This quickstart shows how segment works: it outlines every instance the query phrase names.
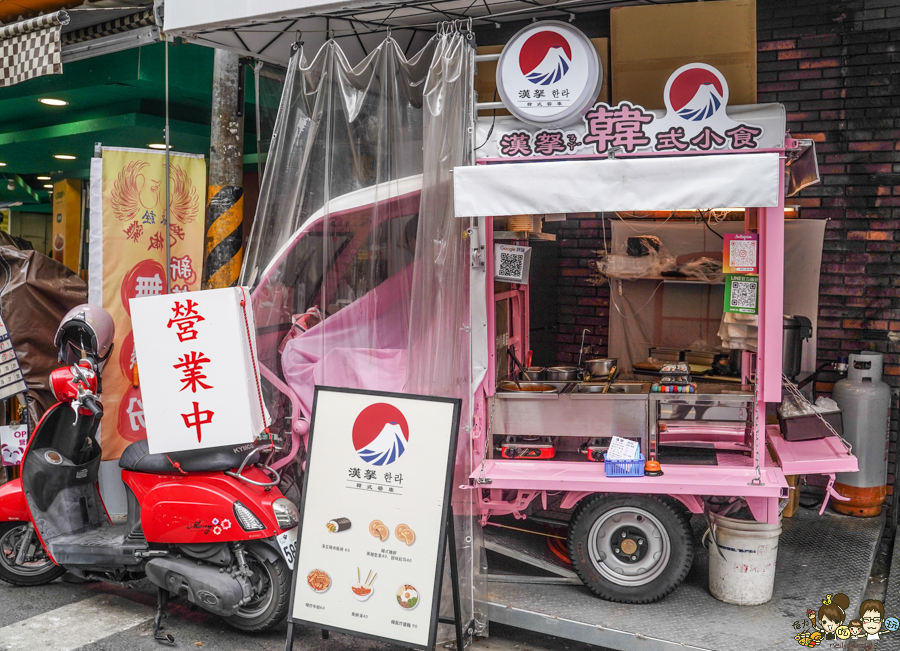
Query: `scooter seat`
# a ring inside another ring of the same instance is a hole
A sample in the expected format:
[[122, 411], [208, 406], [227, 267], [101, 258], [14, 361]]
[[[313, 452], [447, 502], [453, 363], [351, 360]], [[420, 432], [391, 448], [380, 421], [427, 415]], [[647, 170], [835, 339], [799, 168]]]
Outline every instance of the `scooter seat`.
[[[238, 468], [247, 456], [254, 448], [254, 444], [228, 446], [199, 450], [193, 450], [173, 452], [166, 454], [150, 454], [147, 441], [143, 440], [130, 444], [124, 451], [119, 460], [119, 467], [130, 471], [154, 474], [178, 474], [182, 472], [214, 472]], [[250, 459], [248, 463], [256, 463], [258, 454]]]

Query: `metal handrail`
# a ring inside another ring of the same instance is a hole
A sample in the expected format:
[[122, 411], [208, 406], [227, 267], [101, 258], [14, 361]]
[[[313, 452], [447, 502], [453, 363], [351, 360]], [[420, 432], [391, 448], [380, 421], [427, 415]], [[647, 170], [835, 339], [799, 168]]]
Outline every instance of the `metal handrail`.
[[274, 476], [274, 480], [270, 482], [259, 482], [248, 478], [242, 475], [244, 469], [253, 455], [268, 451], [274, 451], [275, 446], [272, 442], [267, 445], [259, 448], [255, 448], [248, 453], [239, 467], [236, 473], [229, 470], [225, 471], [225, 474], [243, 482], [268, 489], [277, 486], [281, 480], [280, 473], [276, 470], [265, 464], [261, 463], [255, 464], [261, 471], [270, 476]]

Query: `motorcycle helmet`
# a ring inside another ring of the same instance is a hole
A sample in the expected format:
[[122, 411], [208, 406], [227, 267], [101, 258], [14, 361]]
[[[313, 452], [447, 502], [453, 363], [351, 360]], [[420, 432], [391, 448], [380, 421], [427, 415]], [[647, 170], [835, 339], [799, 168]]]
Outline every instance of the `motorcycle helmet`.
[[59, 351], [59, 363], [76, 364], [83, 358], [93, 359], [101, 369], [112, 351], [115, 332], [114, 321], [108, 312], [98, 305], [82, 304], [72, 309], [64, 316], [56, 333], [54, 343]]

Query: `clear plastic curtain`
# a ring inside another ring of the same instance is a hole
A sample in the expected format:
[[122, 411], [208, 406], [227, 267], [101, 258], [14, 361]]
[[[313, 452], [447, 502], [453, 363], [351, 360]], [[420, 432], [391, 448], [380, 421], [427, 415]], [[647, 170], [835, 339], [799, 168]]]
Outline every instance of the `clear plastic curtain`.
[[[458, 488], [467, 484], [472, 469], [471, 440], [472, 405], [471, 382], [472, 370], [469, 299], [469, 243], [466, 232], [470, 221], [454, 217], [452, 168], [472, 163], [472, 95], [474, 84], [474, 39], [471, 33], [452, 30], [438, 40], [425, 85], [423, 108], [423, 181], [413, 277], [407, 372], [405, 390], [411, 393], [450, 396], [462, 399], [462, 419], [458, 440], [452, 498], [462, 594], [473, 599], [464, 606], [463, 624], [475, 618], [477, 631], [482, 632], [484, 617], [470, 612], [480, 582], [475, 563], [479, 558], [480, 526], [474, 522], [474, 491]], [[442, 603], [446, 611], [450, 604], [449, 581], [445, 581]]]
[[265, 164], [269, 151], [278, 111], [279, 101], [283, 93], [286, 72], [283, 67], [266, 64], [259, 62], [254, 69], [257, 149], [259, 172], [260, 177], [264, 175]]
[[[468, 429], [471, 420], [467, 221], [453, 218], [452, 167], [469, 163], [474, 41], [464, 33], [448, 27], [409, 60], [390, 36], [354, 68], [335, 42], [327, 42], [309, 63], [297, 51], [288, 69], [241, 281], [253, 288], [258, 349], [267, 403], [277, 427], [290, 428], [289, 415], [309, 415], [315, 384], [459, 397], [464, 401], [455, 486], [466, 483], [471, 468]], [[471, 491], [454, 491], [458, 552], [462, 577], [463, 621], [483, 624], [483, 617], [473, 612], [483, 592], [475, 580]], [[443, 606], [450, 607], [449, 592]]]

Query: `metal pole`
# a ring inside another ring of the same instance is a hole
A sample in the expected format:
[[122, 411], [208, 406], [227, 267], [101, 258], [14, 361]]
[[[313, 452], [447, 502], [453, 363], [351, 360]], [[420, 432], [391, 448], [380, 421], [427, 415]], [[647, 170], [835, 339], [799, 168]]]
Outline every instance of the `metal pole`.
[[242, 264], [242, 231], [243, 213], [242, 190], [244, 138], [244, 106], [242, 68], [243, 64], [236, 53], [216, 49], [214, 64], [208, 199], [209, 203], [206, 224], [206, 258], [204, 268], [204, 289], [228, 287], [236, 285]]
[[164, 129], [165, 159], [165, 207], [166, 239], [166, 293], [171, 293], [171, 256], [170, 191], [170, 135], [169, 112], [169, 60], [168, 39], [164, 35], [164, 47], [165, 59], [164, 68], [165, 96], [165, 125]]
[[258, 176], [261, 182], [264, 176], [265, 166], [265, 159], [268, 153], [268, 149], [264, 155], [261, 145], [262, 132], [261, 125], [261, 119], [260, 80], [260, 74], [264, 65], [263, 61], [256, 61], [253, 68], [254, 74], [255, 121], [256, 123], [256, 135], [258, 170]]

